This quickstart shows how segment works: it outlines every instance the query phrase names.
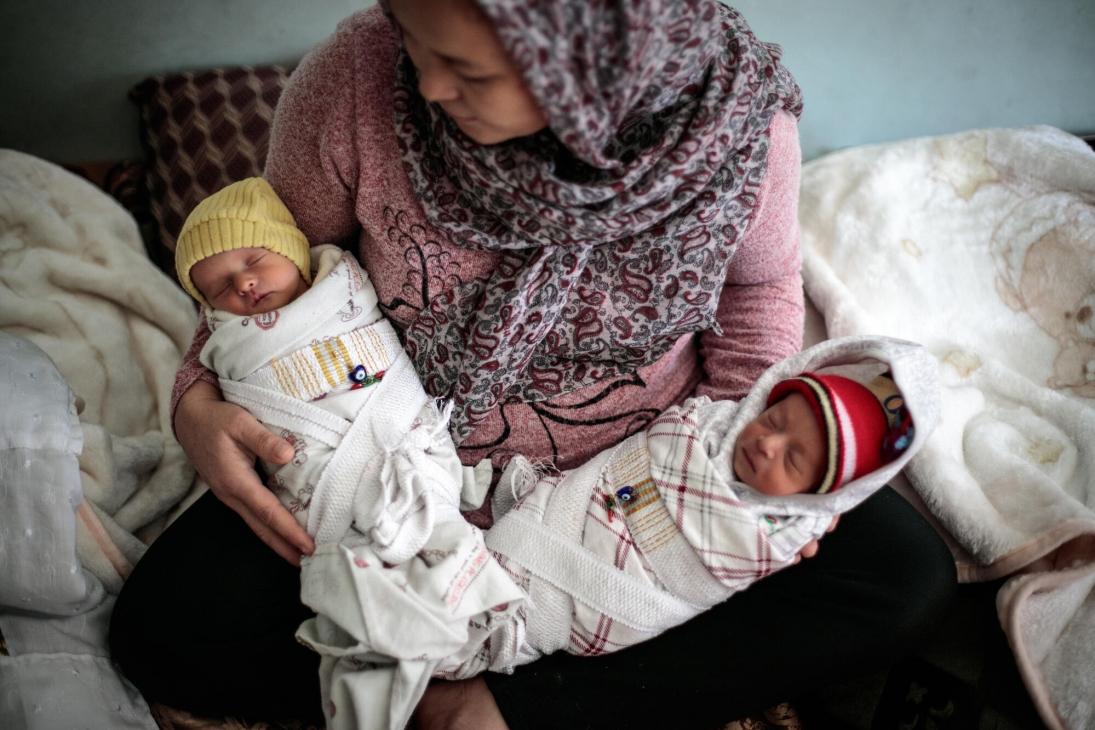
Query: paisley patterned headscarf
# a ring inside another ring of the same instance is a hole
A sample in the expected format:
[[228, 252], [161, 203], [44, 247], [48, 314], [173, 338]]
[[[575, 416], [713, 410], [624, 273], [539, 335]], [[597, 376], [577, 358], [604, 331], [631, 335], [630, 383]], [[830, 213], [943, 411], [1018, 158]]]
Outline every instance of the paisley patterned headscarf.
[[507, 400], [539, 401], [634, 370], [661, 357], [681, 335], [715, 327], [718, 298], [737, 244], [749, 222], [766, 168], [769, 123], [778, 109], [801, 112], [801, 93], [773, 46], [758, 42], [738, 13], [714, 0], [590, 1], [477, 0], [549, 120], [545, 132], [487, 147], [466, 138], [440, 108], [419, 96], [415, 68], [402, 52], [395, 90], [395, 122], [405, 165], [428, 220], [459, 245], [500, 252], [500, 264], [490, 277], [466, 283], [432, 301], [407, 328], [405, 344], [429, 392], [454, 400], [452, 431], [462, 442], [486, 413]]

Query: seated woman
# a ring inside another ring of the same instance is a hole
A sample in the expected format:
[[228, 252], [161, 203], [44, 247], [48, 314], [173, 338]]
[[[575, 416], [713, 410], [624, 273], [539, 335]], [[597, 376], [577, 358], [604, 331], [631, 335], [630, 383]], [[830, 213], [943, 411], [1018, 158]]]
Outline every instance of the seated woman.
[[[740, 400], [765, 368], [800, 348], [803, 306], [796, 225], [799, 91], [773, 48], [757, 41], [737, 13], [714, 0], [609, 4], [570, 0], [521, 6], [489, 0], [394, 0], [350, 18], [299, 65], [278, 107], [265, 174], [310, 241], [356, 241], [358, 254], [429, 395], [453, 399], [452, 432], [464, 465], [489, 457], [500, 470], [516, 452], [570, 469], [648, 425], [658, 413], [694, 394]], [[508, 674], [431, 685], [418, 709], [423, 727], [705, 726], [888, 663], [932, 626], [952, 597], [956, 578], [949, 551], [915, 510], [884, 489], [843, 519], [818, 556], [765, 580], [739, 596], [649, 642], [599, 658], [554, 654]], [[285, 464], [293, 449], [221, 395], [194, 358], [208, 334], [202, 326], [177, 381], [176, 435], [212, 489], [150, 547], [119, 598], [112, 625], [113, 656], [147, 697], [203, 713], [261, 718], [321, 716], [316, 656], [293, 640], [293, 632], [312, 612], [300, 603], [298, 557], [314, 548], [306, 532], [263, 485], [252, 466], [255, 457]], [[770, 651], [775, 640], [795, 651]], [[488, 513], [468, 517], [486, 526]]]

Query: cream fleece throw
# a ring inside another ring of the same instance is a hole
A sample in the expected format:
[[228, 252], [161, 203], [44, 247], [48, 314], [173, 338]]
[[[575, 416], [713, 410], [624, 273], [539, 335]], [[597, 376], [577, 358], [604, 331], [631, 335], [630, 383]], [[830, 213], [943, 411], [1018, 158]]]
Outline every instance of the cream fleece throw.
[[1095, 727], [1095, 453], [1095, 154], [1079, 139], [1049, 127], [1011, 130], [988, 130], [846, 150], [805, 165], [800, 209], [806, 291], [823, 316], [830, 336], [877, 332], [923, 342], [940, 363], [943, 386], [943, 423], [907, 471], [913, 487], [955, 543], [960, 577], [967, 582], [1012, 575], [997, 597], [998, 611], [1022, 675], [1044, 722], [1053, 729]]
[[0, 623], [11, 657], [0, 657], [0, 726], [17, 728], [96, 727], [155, 727], [142, 698], [113, 669], [107, 654], [106, 627], [114, 596], [145, 547], [139, 536], [150, 540], [188, 489], [194, 474], [171, 434], [169, 396], [174, 374], [195, 325], [194, 310], [187, 297], [147, 259], [133, 218], [101, 190], [54, 165], [19, 152], [0, 149], [0, 463]]

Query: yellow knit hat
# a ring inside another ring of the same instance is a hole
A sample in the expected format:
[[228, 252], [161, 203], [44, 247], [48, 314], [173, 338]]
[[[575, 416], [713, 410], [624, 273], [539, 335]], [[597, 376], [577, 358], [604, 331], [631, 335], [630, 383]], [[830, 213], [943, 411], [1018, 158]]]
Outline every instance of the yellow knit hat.
[[185, 290], [200, 303], [208, 304], [190, 279], [189, 271], [196, 263], [215, 254], [237, 249], [257, 247], [264, 248], [286, 257], [295, 264], [307, 282], [311, 281], [309, 244], [303, 233], [297, 228], [291, 213], [265, 179], [253, 177], [231, 184], [201, 201], [188, 216], [178, 236], [175, 257], [178, 279]]

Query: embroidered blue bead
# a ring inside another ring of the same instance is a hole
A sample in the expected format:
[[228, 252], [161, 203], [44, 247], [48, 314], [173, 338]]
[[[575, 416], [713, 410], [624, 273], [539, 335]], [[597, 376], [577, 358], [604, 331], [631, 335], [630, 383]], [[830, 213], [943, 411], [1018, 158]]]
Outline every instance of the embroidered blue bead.
[[915, 429], [910, 422], [906, 422], [902, 430], [895, 430], [888, 434], [883, 440], [882, 451], [883, 455], [891, 459], [895, 458], [905, 451], [910, 445], [915, 435]]
[[369, 377], [366, 368], [362, 365], [358, 365], [350, 371], [348, 376], [351, 381], [355, 383], [362, 383]]
[[623, 503], [630, 502], [634, 497], [634, 489], [630, 486], [625, 486], [616, 491], [616, 497]]

